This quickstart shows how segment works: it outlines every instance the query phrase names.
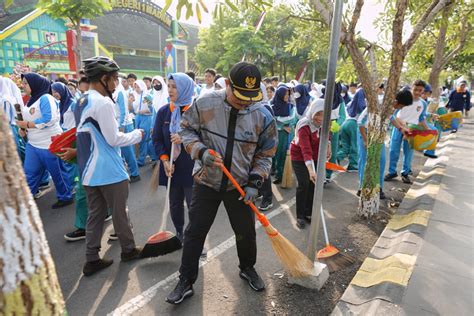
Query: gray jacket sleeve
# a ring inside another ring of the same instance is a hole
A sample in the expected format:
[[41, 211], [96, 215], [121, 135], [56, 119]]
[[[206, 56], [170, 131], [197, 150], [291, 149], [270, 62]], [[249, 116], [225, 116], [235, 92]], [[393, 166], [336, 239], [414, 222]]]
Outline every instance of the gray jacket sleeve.
[[183, 115], [180, 123], [182, 130], [180, 133], [185, 150], [190, 154], [191, 158], [195, 160], [200, 159], [199, 154], [202, 150], [206, 148], [207, 146], [203, 144], [200, 135], [200, 119], [199, 112], [197, 108], [195, 101]]
[[278, 139], [277, 136], [277, 132], [276, 123], [274, 119], [270, 119], [265, 128], [259, 136], [257, 147], [252, 161], [250, 173], [250, 178], [253, 175], [258, 175], [264, 179], [268, 178], [271, 168], [272, 162], [272, 158], [276, 152]]

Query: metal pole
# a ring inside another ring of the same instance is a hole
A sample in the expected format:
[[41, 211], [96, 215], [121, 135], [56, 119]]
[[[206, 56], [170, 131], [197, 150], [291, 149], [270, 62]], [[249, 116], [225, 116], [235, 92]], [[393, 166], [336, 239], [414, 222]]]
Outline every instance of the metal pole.
[[335, 0], [333, 15], [331, 26], [331, 32], [329, 56], [328, 66], [327, 70], [325, 95], [324, 104], [324, 117], [320, 139], [320, 143], [318, 155], [317, 172], [317, 176], [314, 195], [314, 200], [312, 212], [312, 220], [308, 238], [306, 255], [312, 260], [316, 259], [317, 242], [318, 234], [321, 218], [319, 214], [322, 206], [323, 189], [325, 174], [325, 167], [330, 126], [331, 122], [331, 113], [334, 94], [336, 70], [338, 55], [338, 49], [340, 41], [340, 35], [343, 4], [343, 0]]
[[161, 25], [158, 25], [158, 36], [159, 54], [159, 67], [160, 75], [163, 75], [163, 71], [162, 67], [163, 59], [164, 52], [162, 50], [162, 44], [161, 29]]

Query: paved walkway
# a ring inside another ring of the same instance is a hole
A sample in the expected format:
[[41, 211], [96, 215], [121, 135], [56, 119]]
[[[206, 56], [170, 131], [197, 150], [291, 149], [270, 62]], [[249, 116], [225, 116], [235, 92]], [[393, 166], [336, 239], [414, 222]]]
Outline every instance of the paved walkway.
[[459, 132], [450, 146], [449, 160], [424, 238], [424, 242], [416, 262], [415, 267], [400, 307], [409, 315], [474, 315], [474, 165], [474, 123], [470, 119]]

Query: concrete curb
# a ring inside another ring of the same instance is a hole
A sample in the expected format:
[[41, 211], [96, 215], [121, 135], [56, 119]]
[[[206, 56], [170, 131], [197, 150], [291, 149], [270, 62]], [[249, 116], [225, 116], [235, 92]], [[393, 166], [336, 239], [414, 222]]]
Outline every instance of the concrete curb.
[[438, 143], [437, 152], [439, 159], [428, 159], [398, 208], [397, 212], [389, 222], [351, 282], [335, 307], [331, 315], [335, 316], [346, 315], [371, 315], [380, 314], [399, 315], [404, 313], [399, 306], [405, 293], [419, 253], [424, 241], [424, 236], [449, 158], [447, 154], [451, 149], [450, 143], [456, 138], [456, 134], [450, 134]]

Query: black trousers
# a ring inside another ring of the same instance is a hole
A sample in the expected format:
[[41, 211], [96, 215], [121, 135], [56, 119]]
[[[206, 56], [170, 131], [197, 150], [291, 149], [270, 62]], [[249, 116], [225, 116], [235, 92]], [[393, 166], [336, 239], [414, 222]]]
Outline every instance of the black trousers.
[[309, 173], [305, 164], [303, 161], [292, 161], [292, 166], [296, 176], [298, 184], [296, 191], [296, 209], [297, 219], [303, 219], [308, 216], [311, 216], [312, 212], [313, 201], [315, 184], [309, 179]]
[[256, 254], [257, 250], [256, 245], [255, 217], [249, 206], [239, 201], [240, 195], [236, 190], [225, 192], [219, 192], [209, 187], [195, 183], [193, 187], [191, 206], [189, 210], [189, 223], [185, 230], [182, 260], [180, 270], [180, 277], [189, 280], [194, 283], [198, 275], [199, 261], [203, 248], [204, 242], [216, 216], [219, 206], [223, 201], [227, 212], [231, 225], [236, 237], [236, 243], [239, 261], [239, 267], [242, 269], [255, 266], [256, 260]]

